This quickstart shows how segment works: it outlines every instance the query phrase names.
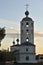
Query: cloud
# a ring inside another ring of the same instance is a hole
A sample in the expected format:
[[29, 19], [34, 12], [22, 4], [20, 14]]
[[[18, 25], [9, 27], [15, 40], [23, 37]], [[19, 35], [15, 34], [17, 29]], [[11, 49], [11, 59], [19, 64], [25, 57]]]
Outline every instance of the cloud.
[[43, 41], [43, 32], [35, 32], [34, 35], [34, 41], [39, 43], [39, 41]]
[[43, 37], [43, 32], [35, 32], [34, 36], [35, 34], [35, 37]]
[[36, 47], [36, 53], [38, 54], [42, 54], [43, 52], [43, 32], [35, 32], [34, 36], [34, 40]]
[[6, 34], [12, 34], [19, 33], [19, 30], [17, 29], [6, 29]]
[[18, 28], [19, 27], [17, 23], [18, 22], [8, 20], [2, 19], [0, 19], [0, 27], [13, 28], [11, 27]]
[[6, 29], [6, 36], [10, 38], [17, 38], [18, 37], [19, 39], [20, 33], [18, 29]]
[[[9, 35], [13, 37], [13, 35], [17, 35], [17, 33], [19, 37], [20, 35], [20, 30], [16, 29], [7, 29], [6, 31], [7, 35]], [[39, 37], [43, 37], [43, 32], [35, 32], [34, 35], [35, 40], [37, 38], [38, 40]]]

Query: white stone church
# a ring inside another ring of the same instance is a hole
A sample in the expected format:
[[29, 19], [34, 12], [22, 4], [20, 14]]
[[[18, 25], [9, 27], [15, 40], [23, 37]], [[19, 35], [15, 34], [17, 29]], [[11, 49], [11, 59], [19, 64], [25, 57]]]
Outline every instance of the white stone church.
[[[20, 38], [20, 44], [15, 44], [12, 46], [11, 47], [11, 51], [15, 53], [16, 58], [16, 62], [19, 63], [36, 63], [37, 62], [36, 59], [35, 49], [34, 40], [34, 20], [33, 22], [32, 18], [28, 17], [29, 13], [27, 9], [25, 13], [26, 17], [25, 18], [24, 17], [20, 23], [20, 27], [21, 25], [20, 30], [20, 35], [21, 33]], [[19, 39], [16, 40], [19, 42]], [[13, 43], [14, 43], [14, 42], [13, 41]]]

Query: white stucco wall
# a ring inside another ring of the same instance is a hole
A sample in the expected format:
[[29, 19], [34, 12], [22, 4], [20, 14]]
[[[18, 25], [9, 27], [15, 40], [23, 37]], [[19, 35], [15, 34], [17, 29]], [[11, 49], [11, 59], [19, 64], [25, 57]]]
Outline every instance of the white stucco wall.
[[[35, 51], [35, 47], [33, 46], [31, 46], [27, 45], [29, 46], [22, 45], [21, 47], [20, 45], [19, 52], [22, 53], [28, 53], [26, 52], [31, 53], [33, 53], [34, 55]], [[28, 51], [25, 50], [28, 49]]]
[[[33, 63], [36, 62], [35, 57], [35, 47], [33, 46], [20, 46], [19, 51], [19, 58], [18, 62], [21, 63], [31, 63], [29, 62]], [[26, 56], [30, 57], [29, 58], [29, 60], [26, 60]], [[28, 48], [28, 51], [26, 51], [26, 48]]]
[[[29, 54], [21, 54], [20, 57], [20, 61], [17, 62], [23, 63], [27, 63], [36, 61], [35, 60], [35, 55]], [[29, 56], [29, 60], [26, 60], [26, 56]]]

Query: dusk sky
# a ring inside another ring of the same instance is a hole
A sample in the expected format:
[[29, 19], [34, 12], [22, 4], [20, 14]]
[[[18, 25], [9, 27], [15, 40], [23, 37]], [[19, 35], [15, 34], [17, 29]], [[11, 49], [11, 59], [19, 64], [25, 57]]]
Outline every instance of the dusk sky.
[[7, 36], [10, 32], [11, 35], [11, 33], [16, 34], [14, 33], [19, 33], [20, 27], [20, 21], [23, 20], [21, 19], [25, 17], [25, 14], [24, 14], [26, 10], [26, 4], [30, 5], [28, 6], [29, 16], [30, 17], [34, 20], [34, 33], [35, 35], [34, 40], [36, 47], [36, 53], [38, 54], [43, 53], [43, 0], [0, 0], [0, 27], [5, 27], [7, 35], [6, 35], [2, 42], [2, 44], [1, 49], [5, 49], [6, 47], [6, 49], [12, 45], [13, 38], [14, 39], [18, 36], [10, 36], [12, 35], [8, 36]]

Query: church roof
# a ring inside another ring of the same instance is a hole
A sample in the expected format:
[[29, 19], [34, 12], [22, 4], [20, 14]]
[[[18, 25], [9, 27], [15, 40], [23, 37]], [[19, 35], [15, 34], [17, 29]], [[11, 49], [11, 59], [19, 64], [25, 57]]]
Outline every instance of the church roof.
[[13, 45], [10, 47], [19, 46], [20, 46], [20, 44], [15, 44], [17, 45]]
[[21, 20], [23, 21], [32, 21], [32, 18], [28, 17], [26, 17]]
[[17, 44], [10, 47], [18, 46], [16, 47], [21, 46], [35, 46], [35, 45], [29, 42], [25, 42], [21, 44]]
[[31, 46], [35, 46], [35, 45], [29, 42], [25, 42], [20, 45], [24, 45], [29, 46], [27, 45]]

